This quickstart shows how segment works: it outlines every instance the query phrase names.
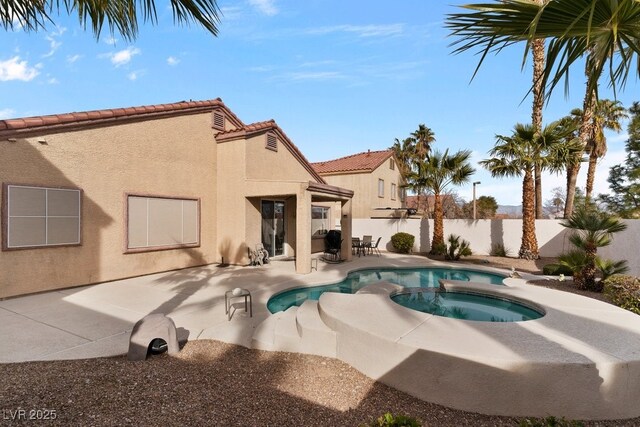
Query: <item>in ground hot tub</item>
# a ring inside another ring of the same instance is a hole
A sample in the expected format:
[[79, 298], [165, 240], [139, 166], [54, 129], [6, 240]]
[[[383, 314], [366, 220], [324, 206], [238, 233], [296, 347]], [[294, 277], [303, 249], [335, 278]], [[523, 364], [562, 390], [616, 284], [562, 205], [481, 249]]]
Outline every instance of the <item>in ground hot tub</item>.
[[443, 289], [425, 288], [415, 288], [401, 291], [392, 295], [391, 299], [399, 305], [418, 311], [444, 317], [476, 321], [493, 322], [518, 322], [541, 318], [544, 313], [532, 307], [516, 301], [502, 297], [479, 293], [463, 291], [447, 291]]

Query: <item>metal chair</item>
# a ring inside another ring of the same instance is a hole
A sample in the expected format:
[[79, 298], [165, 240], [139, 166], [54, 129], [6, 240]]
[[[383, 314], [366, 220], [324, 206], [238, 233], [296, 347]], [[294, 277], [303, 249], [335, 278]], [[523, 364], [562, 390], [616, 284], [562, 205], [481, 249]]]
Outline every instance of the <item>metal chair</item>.
[[360, 239], [356, 237], [352, 237], [352, 254], [356, 254], [360, 255], [361, 244]]
[[378, 246], [381, 240], [381, 237], [379, 237], [376, 242], [375, 245], [370, 246], [370, 249], [371, 253], [372, 253], [376, 252], [379, 257], [381, 254], [379, 249]]
[[370, 253], [372, 241], [372, 236], [370, 235], [364, 235], [363, 238], [362, 245], [362, 249], [365, 256], [369, 250]]

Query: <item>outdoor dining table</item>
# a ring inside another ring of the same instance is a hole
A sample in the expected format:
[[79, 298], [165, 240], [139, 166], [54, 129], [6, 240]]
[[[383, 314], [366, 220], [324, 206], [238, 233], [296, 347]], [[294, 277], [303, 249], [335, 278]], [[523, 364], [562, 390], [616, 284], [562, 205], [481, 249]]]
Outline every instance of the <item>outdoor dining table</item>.
[[365, 256], [367, 255], [367, 251], [371, 246], [371, 240], [366, 241], [357, 237], [352, 237], [352, 250], [355, 249], [358, 255], [359, 256], [363, 255]]

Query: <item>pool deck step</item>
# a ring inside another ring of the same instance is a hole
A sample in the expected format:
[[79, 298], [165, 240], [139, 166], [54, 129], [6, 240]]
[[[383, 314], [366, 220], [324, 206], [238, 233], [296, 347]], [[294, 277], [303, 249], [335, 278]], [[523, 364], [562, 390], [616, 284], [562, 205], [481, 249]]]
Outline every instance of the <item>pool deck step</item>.
[[279, 312], [270, 316], [257, 327], [252, 339], [252, 347], [256, 349], [275, 351], [283, 351], [332, 357], [336, 357], [336, 334], [324, 324], [320, 318], [317, 301], [306, 301], [299, 307], [292, 307], [283, 312]]

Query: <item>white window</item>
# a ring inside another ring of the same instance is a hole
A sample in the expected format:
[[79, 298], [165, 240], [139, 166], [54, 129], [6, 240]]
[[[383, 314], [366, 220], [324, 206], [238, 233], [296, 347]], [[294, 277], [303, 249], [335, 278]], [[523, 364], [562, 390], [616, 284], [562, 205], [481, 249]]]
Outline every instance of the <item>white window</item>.
[[391, 186], [391, 198], [392, 200], [396, 200], [396, 198], [397, 188], [395, 183], [392, 183]]
[[174, 248], [199, 246], [199, 199], [188, 199], [127, 195], [127, 250], [132, 252], [150, 250], [170, 249]]
[[81, 245], [81, 190], [70, 188], [52, 188], [46, 187], [5, 184], [3, 190], [5, 197], [3, 211], [5, 217], [3, 235], [3, 249], [13, 249], [77, 245]]
[[378, 182], [378, 197], [384, 197], [384, 181], [383, 179], [379, 179]]
[[311, 226], [312, 236], [323, 236], [328, 233], [330, 208], [326, 207], [316, 206], [312, 206], [312, 222]]

